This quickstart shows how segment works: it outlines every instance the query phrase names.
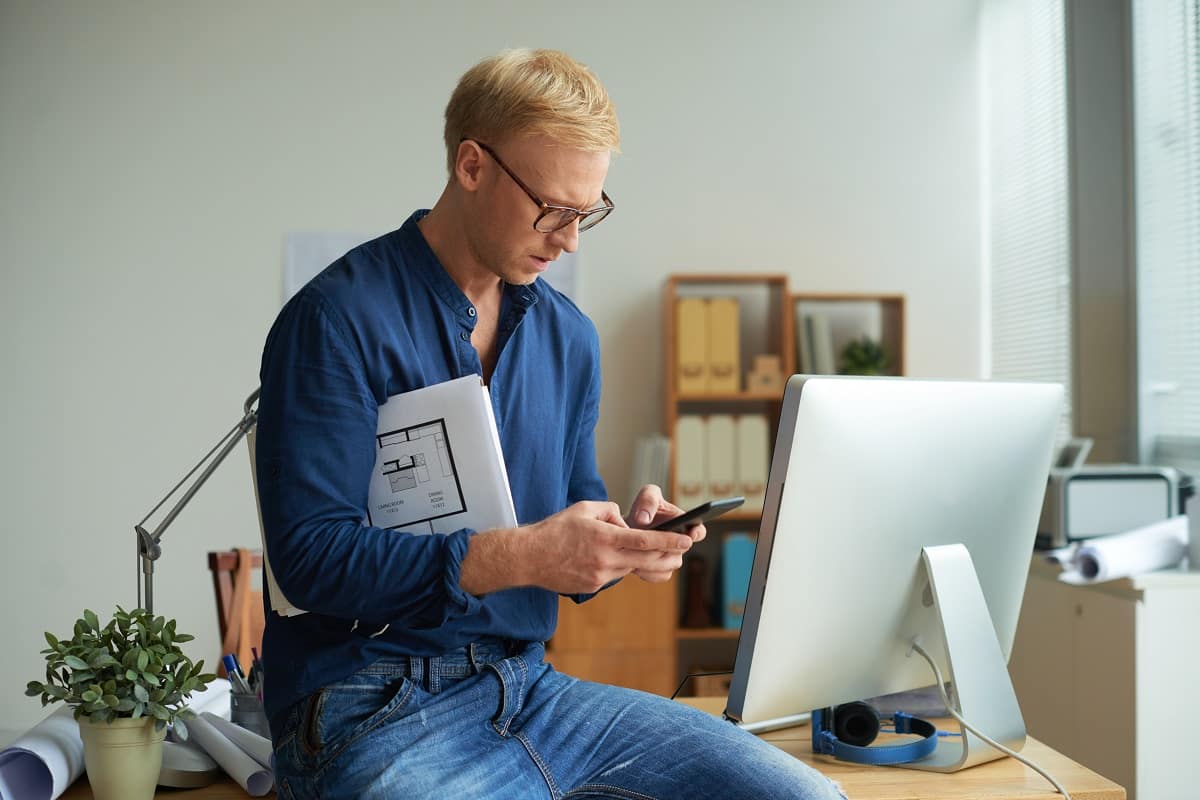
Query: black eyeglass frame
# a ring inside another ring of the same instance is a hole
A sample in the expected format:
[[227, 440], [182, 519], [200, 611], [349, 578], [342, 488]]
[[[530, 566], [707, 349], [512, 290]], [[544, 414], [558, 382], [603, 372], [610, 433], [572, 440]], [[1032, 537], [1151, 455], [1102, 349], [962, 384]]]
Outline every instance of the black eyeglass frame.
[[[602, 189], [602, 206], [582, 211], [574, 208], [546, 203], [531, 190], [502, 160], [488, 144], [469, 137], [464, 137], [460, 141], [470, 141], [484, 150], [539, 208], [540, 212], [533, 224], [533, 228], [540, 233], [549, 234], [565, 228], [577, 219], [580, 221], [579, 232], [584, 232], [596, 226], [614, 210], [615, 206], [606, 192]], [[549, 230], [544, 230], [538, 227], [539, 223], [552, 214], [558, 214], [564, 217], [565, 221]], [[587, 221], [589, 217], [594, 219]]]

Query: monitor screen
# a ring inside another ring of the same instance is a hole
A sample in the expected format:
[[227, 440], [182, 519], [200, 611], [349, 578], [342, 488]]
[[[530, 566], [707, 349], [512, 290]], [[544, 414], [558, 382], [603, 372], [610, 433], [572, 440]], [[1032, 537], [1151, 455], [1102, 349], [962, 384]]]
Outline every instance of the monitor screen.
[[[945, 660], [946, 647], [922, 555], [924, 547], [961, 543], [969, 553], [999, 647], [996, 657], [1007, 661], [1015, 632], [1063, 399], [1059, 385], [794, 375], [786, 386], [727, 710], [728, 717], [747, 724], [934, 684], [929, 665], [911, 652], [914, 639], [941, 661], [943, 673], [954, 674]], [[953, 598], [942, 593], [939, 604], [953, 606]]]

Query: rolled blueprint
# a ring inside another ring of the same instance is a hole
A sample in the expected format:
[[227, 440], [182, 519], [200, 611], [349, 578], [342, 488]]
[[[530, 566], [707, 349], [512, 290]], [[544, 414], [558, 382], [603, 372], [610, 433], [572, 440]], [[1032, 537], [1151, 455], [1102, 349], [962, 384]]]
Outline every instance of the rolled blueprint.
[[71, 706], [62, 706], [0, 753], [0, 800], [51, 800], [60, 796], [84, 771], [83, 746]]
[[195, 741], [232, 778], [250, 795], [256, 797], [265, 795], [273, 788], [274, 780], [272, 771], [260, 764], [217, 730], [207, 716], [202, 715], [188, 721], [189, 739]]
[[272, 759], [272, 746], [270, 740], [241, 726], [212, 714], [205, 712], [204, 717], [214, 728], [264, 767], [270, 768]]
[[1188, 539], [1187, 518], [1181, 515], [1121, 534], [1090, 539], [1081, 543], [1072, 565], [1059, 576], [1061, 581], [1078, 584], [1101, 582], [1177, 566], [1185, 554]]

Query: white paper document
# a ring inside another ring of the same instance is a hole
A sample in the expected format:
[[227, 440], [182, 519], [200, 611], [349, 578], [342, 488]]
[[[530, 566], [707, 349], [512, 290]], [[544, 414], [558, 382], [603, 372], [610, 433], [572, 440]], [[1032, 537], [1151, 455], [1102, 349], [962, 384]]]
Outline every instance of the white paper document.
[[376, 464], [369, 487], [367, 517], [371, 525], [412, 533], [448, 532], [464, 528], [516, 527], [516, 517], [489, 393], [478, 376], [472, 375], [397, 395], [380, 407], [376, 441]]
[[274, 785], [273, 771], [260, 764], [216, 728], [213, 723], [213, 715], [203, 714], [188, 721], [189, 740], [193, 740], [232, 778], [251, 796], [262, 796], [270, 792]]
[[84, 770], [83, 745], [71, 706], [62, 706], [0, 753], [0, 800], [51, 800], [60, 796]]
[[[393, 396], [379, 409], [375, 447], [376, 461], [368, 489], [367, 524], [400, 532], [420, 534], [446, 533], [465, 528], [480, 530], [518, 525], [490, 396], [479, 375], [471, 375]], [[273, 576], [264, 542], [264, 566], [273, 610], [288, 616], [304, 612], [285, 598]]]
[[1075, 584], [1096, 583], [1172, 567], [1180, 564], [1187, 547], [1187, 517], [1180, 515], [1167, 520], [1155, 523], [1121, 534], [1090, 539], [1081, 543], [1072, 561], [1064, 564], [1064, 572], [1060, 574], [1059, 581]]

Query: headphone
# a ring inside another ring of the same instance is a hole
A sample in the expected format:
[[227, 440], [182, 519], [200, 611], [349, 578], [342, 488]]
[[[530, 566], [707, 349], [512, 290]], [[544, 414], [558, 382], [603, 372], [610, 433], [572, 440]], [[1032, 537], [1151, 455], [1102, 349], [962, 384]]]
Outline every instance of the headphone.
[[937, 745], [938, 731], [931, 722], [897, 710], [892, 716], [896, 733], [911, 733], [923, 737], [917, 740], [895, 745], [869, 747], [881, 730], [881, 717], [873, 707], [863, 702], [854, 702], [812, 711], [812, 749], [814, 753], [829, 755], [841, 760], [857, 763], [879, 765], [901, 764], [919, 760], [932, 754]]

